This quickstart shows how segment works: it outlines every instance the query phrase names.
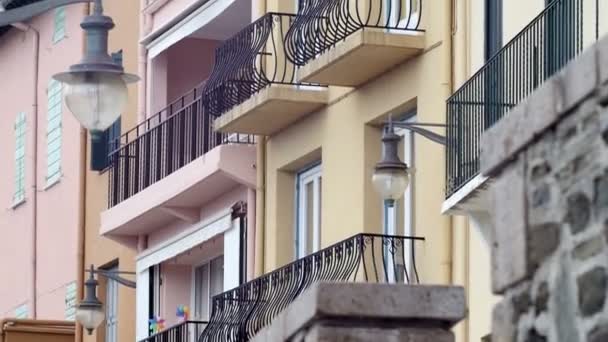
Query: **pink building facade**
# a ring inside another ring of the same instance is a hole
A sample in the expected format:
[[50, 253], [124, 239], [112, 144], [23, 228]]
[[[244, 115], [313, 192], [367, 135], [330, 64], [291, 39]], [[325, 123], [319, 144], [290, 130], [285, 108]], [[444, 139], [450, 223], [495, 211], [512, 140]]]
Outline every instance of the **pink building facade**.
[[[63, 104], [61, 84], [51, 81], [52, 74], [63, 71], [81, 58], [83, 47], [82, 30], [79, 25], [85, 13], [85, 5], [79, 4], [51, 11], [28, 22], [11, 27], [0, 28], [0, 75], [3, 81], [0, 87], [0, 155], [3, 161], [0, 165], [0, 257], [2, 264], [0, 271], [0, 318], [15, 317], [46, 319], [73, 319], [76, 290], [77, 233], [81, 217], [84, 136], [79, 124]], [[24, 1], [11, 0], [2, 2], [8, 9], [22, 5]]]
[[[110, 154], [108, 209], [101, 214], [100, 234], [137, 251], [136, 266], [137, 279], [136, 338], [141, 341], [151, 335], [149, 319], [159, 317], [165, 320], [165, 330], [177, 325], [182, 321], [176, 312], [179, 307], [189, 307], [191, 321], [207, 321], [211, 313], [213, 296], [235, 287], [248, 280], [253, 271], [252, 266], [255, 231], [256, 148], [254, 136], [221, 134], [213, 130], [213, 118], [204, 109], [202, 93], [210, 76], [214, 72], [216, 48], [251, 22], [252, 0], [224, 0], [206, 1], [184, 0], [156, 0], [147, 2], [141, 13], [142, 30], [139, 73], [142, 78], [139, 97], [139, 125], [121, 136], [120, 149]], [[197, 323], [193, 336], [204, 329], [204, 323]]]

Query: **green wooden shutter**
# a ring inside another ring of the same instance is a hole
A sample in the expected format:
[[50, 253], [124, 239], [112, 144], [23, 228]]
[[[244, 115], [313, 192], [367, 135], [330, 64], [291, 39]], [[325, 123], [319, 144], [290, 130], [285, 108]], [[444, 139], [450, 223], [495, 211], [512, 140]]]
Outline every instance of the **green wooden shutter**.
[[65, 303], [65, 319], [71, 321], [75, 321], [76, 303], [76, 282], [72, 282], [66, 286]]
[[16, 319], [24, 319], [28, 318], [29, 314], [27, 304], [24, 304], [15, 309], [14, 315]]
[[48, 100], [47, 125], [47, 177], [46, 175], [47, 187], [58, 181], [61, 175], [61, 155], [62, 133], [62, 87], [61, 83], [54, 80], [50, 81], [47, 94]]
[[16, 118], [14, 127], [15, 141], [15, 180], [13, 202], [14, 205], [21, 203], [25, 200], [25, 156], [26, 134], [26, 117], [25, 113], [19, 113]]
[[60, 7], [55, 10], [54, 20], [53, 43], [56, 43], [66, 37], [66, 14], [65, 7]]

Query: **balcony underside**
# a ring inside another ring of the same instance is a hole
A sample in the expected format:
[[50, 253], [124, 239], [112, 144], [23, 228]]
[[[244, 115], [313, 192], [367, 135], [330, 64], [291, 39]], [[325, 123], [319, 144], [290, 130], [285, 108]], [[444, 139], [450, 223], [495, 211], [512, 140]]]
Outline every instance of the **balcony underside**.
[[367, 28], [359, 30], [331, 49], [317, 57], [299, 69], [299, 81], [340, 86], [357, 87], [385, 73], [397, 65], [407, 61], [423, 52], [425, 45], [425, 38], [423, 32], [399, 32], [381, 29], [371, 29]]
[[328, 101], [328, 89], [323, 87], [300, 86], [290, 85], [272, 85], [262, 90], [251, 98], [223, 115], [214, 121], [214, 127], [217, 131], [229, 133], [243, 133], [269, 136], [285, 128], [300, 119], [326, 105]]
[[169, 223], [178, 220], [194, 223], [200, 221], [200, 207], [222, 194], [240, 185], [255, 187], [255, 171], [251, 166], [255, 161], [255, 147], [250, 145], [221, 145], [147, 188], [101, 214], [101, 223], [100, 234], [106, 236], [130, 247], [134, 245], [138, 235], [146, 234], [163, 227]]

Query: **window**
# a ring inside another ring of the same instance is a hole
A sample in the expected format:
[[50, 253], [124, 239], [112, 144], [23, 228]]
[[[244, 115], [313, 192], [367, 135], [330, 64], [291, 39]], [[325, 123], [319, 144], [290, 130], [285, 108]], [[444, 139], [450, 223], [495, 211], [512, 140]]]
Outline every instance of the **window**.
[[48, 106], [47, 119], [47, 169], [46, 182], [48, 187], [58, 182], [61, 176], [61, 161], [62, 127], [62, 87], [61, 83], [54, 80], [51, 80], [48, 87], [47, 94], [47, 102]]
[[211, 311], [212, 297], [222, 292], [224, 288], [224, 260], [223, 255], [209, 262], [199, 266], [194, 269], [194, 318], [198, 320], [208, 320]]
[[15, 310], [14, 315], [16, 319], [26, 319], [30, 316], [29, 315], [27, 304], [24, 304], [20, 306]]
[[65, 303], [65, 319], [71, 321], [75, 321], [76, 295], [76, 282], [72, 282], [66, 286]]
[[26, 133], [26, 117], [25, 113], [19, 113], [16, 118], [14, 127], [15, 141], [15, 183], [13, 199], [13, 206], [17, 205], [21, 203], [25, 200], [25, 155]]
[[322, 185], [321, 164], [315, 166], [299, 173], [297, 177], [296, 190], [296, 211], [297, 215], [296, 222], [296, 257], [300, 258], [315, 252], [320, 249], [321, 217], [322, 200], [321, 193]]
[[66, 37], [66, 12], [65, 7], [60, 7], [55, 10], [54, 20], [53, 43], [57, 43]]
[[[118, 294], [119, 284], [114, 280], [107, 278], [106, 289], [106, 296], [105, 311], [106, 317], [106, 327], [105, 342], [117, 342], [118, 340], [117, 328], [118, 300]], [[116, 266], [107, 270], [111, 272], [114, 271], [118, 271], [118, 267]]]

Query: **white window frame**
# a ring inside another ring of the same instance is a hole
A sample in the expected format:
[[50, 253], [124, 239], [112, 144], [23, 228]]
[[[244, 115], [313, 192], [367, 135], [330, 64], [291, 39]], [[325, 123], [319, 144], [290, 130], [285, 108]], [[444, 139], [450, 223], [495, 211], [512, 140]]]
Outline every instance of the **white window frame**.
[[[191, 304], [192, 316], [194, 320], [207, 321], [210, 319], [213, 305], [212, 298], [213, 296], [223, 292], [225, 290], [224, 281], [222, 281], [222, 291], [211, 295], [211, 264], [218, 259], [222, 259], [222, 279], [224, 279], [226, 274], [225, 275], [226, 260], [224, 255], [219, 255], [192, 266], [191, 287]], [[207, 277], [206, 293], [202, 293], [202, 297], [207, 298], [207, 304], [208, 306], [206, 316], [200, 315], [197, 311], [197, 299], [196, 272], [199, 269], [206, 266], [207, 267], [206, 271]]]
[[321, 241], [321, 236], [322, 188], [322, 166], [320, 163], [298, 173], [296, 183], [296, 229], [295, 236], [296, 258], [301, 258], [307, 255], [306, 251], [309, 249], [307, 245], [307, 232], [304, 227], [308, 227], [307, 216], [307, 197], [306, 186], [311, 183], [313, 184], [313, 231], [312, 233], [314, 246], [311, 247], [312, 254], [320, 249]]
[[26, 173], [26, 162], [25, 158], [26, 152], [26, 133], [27, 129], [26, 118], [26, 114], [22, 112], [17, 115], [14, 128], [15, 142], [15, 187], [13, 196], [12, 207], [14, 208], [24, 202], [25, 202], [25, 193], [26, 189], [25, 185]]
[[[106, 316], [105, 323], [105, 342], [118, 342], [118, 326], [117, 328], [118, 320], [118, 308], [119, 302], [118, 298], [119, 294], [119, 286], [118, 282], [112, 279], [107, 278], [106, 283], [105, 312]], [[114, 271], [118, 271], [118, 267], [116, 266], [107, 270], [111, 272]]]

